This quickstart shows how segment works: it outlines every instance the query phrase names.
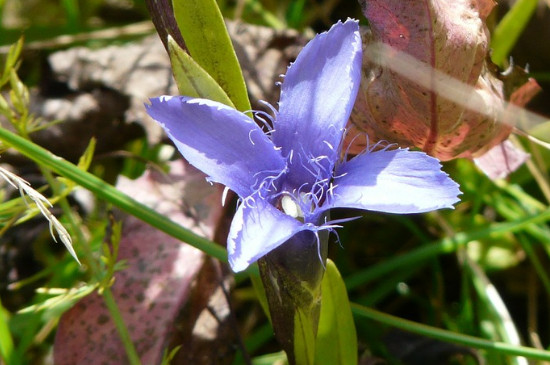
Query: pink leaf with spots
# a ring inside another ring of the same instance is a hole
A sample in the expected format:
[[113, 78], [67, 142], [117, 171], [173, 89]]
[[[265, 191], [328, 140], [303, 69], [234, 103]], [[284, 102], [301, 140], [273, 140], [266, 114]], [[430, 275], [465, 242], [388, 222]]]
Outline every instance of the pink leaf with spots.
[[[365, 48], [362, 85], [351, 119], [349, 141], [358, 133], [367, 133], [371, 142], [386, 140], [403, 146], [416, 147], [442, 160], [464, 157], [471, 158], [480, 156], [507, 138], [513, 126], [499, 121], [506, 107], [503, 82], [492, 73], [493, 65], [488, 61], [489, 35], [484, 21], [494, 5], [493, 0], [424, 0], [420, 1], [384, 0], [359, 0], [371, 27], [364, 37]], [[367, 45], [383, 43], [396, 52], [401, 52], [413, 57], [423, 65], [428, 66], [427, 80], [411, 79], [386, 66], [369, 51]], [[472, 92], [462, 92], [462, 100], [458, 101], [437, 91], [438, 73], [455, 80]], [[470, 94], [477, 94], [480, 113], [465, 106], [469, 103]], [[352, 142], [351, 152], [358, 152], [366, 147], [359, 138]], [[533, 89], [530, 85], [521, 104], [530, 99]]]
[[[193, 285], [205, 275], [200, 273], [206, 265], [211, 274], [214, 266], [202, 252], [165, 234], [130, 216], [124, 219], [118, 259], [126, 261], [127, 268], [116, 273], [112, 291], [142, 362], [146, 364], [159, 364], [164, 350], [181, 344], [186, 332], [192, 333], [193, 329], [189, 319], [181, 320], [180, 316], [184, 307], [188, 311], [200, 313], [196, 306], [189, 307], [189, 301], [197, 304], [197, 288]], [[203, 174], [180, 160], [171, 164], [171, 172], [167, 176], [157, 172], [148, 172], [136, 181], [121, 179], [118, 185], [119, 189], [201, 235], [212, 238], [217, 223], [221, 215], [221, 190], [207, 183]], [[94, 292], [82, 300], [62, 316], [55, 340], [54, 357], [56, 364], [127, 364], [125, 351], [101, 296]], [[212, 305], [209, 300], [213, 290], [202, 287], [198, 294], [204, 304]], [[221, 300], [217, 304], [224, 306], [227, 314], [227, 301]], [[216, 286], [223, 278], [211, 281]], [[190, 328], [181, 330], [182, 323]]]

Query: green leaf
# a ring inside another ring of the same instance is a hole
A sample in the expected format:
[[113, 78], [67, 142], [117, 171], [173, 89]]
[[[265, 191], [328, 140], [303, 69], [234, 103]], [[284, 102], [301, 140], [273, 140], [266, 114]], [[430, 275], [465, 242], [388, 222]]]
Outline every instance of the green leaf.
[[508, 343], [485, 339], [430, 326], [394, 316], [354, 303], [352, 303], [352, 310], [357, 316], [413, 333], [443, 341], [475, 348], [491, 351], [498, 351], [509, 356], [522, 356], [534, 359], [550, 361], [550, 351], [523, 346], [513, 345]]
[[79, 159], [77, 166], [84, 171], [88, 170], [92, 162], [95, 150], [96, 144], [96, 140], [95, 138], [91, 138], [89, 143], [81, 157]]
[[269, 309], [268, 301], [266, 295], [266, 291], [260, 277], [261, 276], [251, 275], [250, 276], [251, 281], [258, 300], [264, 312], [268, 318], [269, 322], [272, 323], [271, 316]]
[[181, 348], [181, 345], [174, 347], [169, 353], [168, 353], [166, 348], [163, 355], [162, 364], [160, 365], [170, 365], [170, 363], [174, 358], [178, 352]]
[[329, 364], [357, 364], [358, 360], [357, 340], [355, 327], [346, 288], [342, 278], [335, 265], [329, 258], [326, 265], [326, 271], [322, 283], [322, 292], [321, 311], [316, 343], [315, 363], [318, 364], [324, 363]]
[[5, 85], [9, 80], [12, 69], [17, 69], [19, 57], [23, 46], [23, 38], [21, 37], [17, 42], [10, 46], [7, 57], [6, 57], [2, 74], [0, 76], [0, 87]]
[[[91, 138], [89, 143], [84, 152], [80, 157], [78, 162], [77, 167], [83, 171], [87, 171], [89, 168], [93, 160], [96, 144], [96, 138]], [[74, 189], [76, 185], [73, 181], [64, 177], [58, 177], [58, 180], [63, 183], [67, 187], [64, 190], [63, 196], [67, 196]]]
[[537, 5], [537, 0], [518, 0], [510, 10], [503, 18], [495, 29], [491, 43], [492, 51], [492, 61], [496, 64], [502, 66], [519, 37], [536, 9]]
[[174, 15], [186, 45], [192, 57], [221, 87], [226, 93], [237, 109], [241, 111], [247, 111], [251, 109], [242, 72], [220, 11], [215, 0], [173, 0]]
[[171, 36], [168, 36], [168, 47], [174, 75], [180, 94], [185, 96], [205, 98], [220, 102], [229, 106], [235, 107], [225, 92], [215, 80], [190, 56], [183, 50]]
[[[283, 350], [280, 352], [267, 354], [255, 357], [256, 358], [252, 359], [252, 365], [269, 365], [278, 364], [283, 365], [288, 364], [287, 360], [286, 355]], [[233, 363], [236, 364], [238, 363]]]
[[[294, 317], [294, 352], [295, 364], [302, 365], [314, 365], [315, 347], [316, 343], [315, 336], [313, 331], [314, 325], [312, 322], [311, 314], [309, 310], [305, 310], [301, 308], [297, 308]], [[326, 362], [315, 362], [318, 364]]]
[[[7, 145], [12, 147], [38, 164], [62, 176], [71, 180], [94, 193], [98, 198], [103, 199], [124, 211], [160, 230], [203, 251], [207, 254], [223, 261], [227, 261], [227, 253], [225, 249], [217, 244], [206, 239], [185, 228], [161, 214], [130, 197], [96, 176], [81, 170], [75, 165], [59, 157], [30, 141], [23, 138], [4, 128], [0, 128], [0, 141]], [[248, 271], [257, 271], [257, 266], [253, 265]]]
[[9, 313], [2, 305], [0, 300], [0, 363], [5, 360], [5, 363], [16, 365], [21, 363], [15, 351], [14, 346], [13, 339], [8, 325], [9, 319]]

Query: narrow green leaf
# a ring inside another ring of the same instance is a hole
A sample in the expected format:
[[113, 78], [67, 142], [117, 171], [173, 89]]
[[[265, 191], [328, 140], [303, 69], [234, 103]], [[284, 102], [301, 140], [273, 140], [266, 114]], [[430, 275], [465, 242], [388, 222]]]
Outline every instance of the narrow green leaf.
[[162, 364], [160, 365], [169, 365], [176, 355], [181, 348], [181, 345], [174, 347], [168, 354], [167, 350], [166, 348], [163, 354]]
[[198, 63], [194, 61], [192, 57], [183, 50], [171, 36], [168, 36], [168, 47], [174, 75], [180, 94], [185, 96], [205, 98], [220, 102], [229, 106], [235, 107], [225, 92], [220, 86]]
[[4, 308], [0, 301], [0, 363], [2, 363], [2, 360], [9, 364], [19, 364], [20, 362], [15, 353], [13, 340], [10, 331], [8, 324], [9, 318], [8, 312]]
[[321, 311], [316, 343], [315, 363], [318, 364], [324, 363], [329, 364], [357, 364], [358, 360], [357, 339], [355, 327], [347, 292], [344, 282], [335, 264], [329, 258], [326, 265], [326, 271], [322, 283], [322, 292]]
[[[272, 353], [255, 357], [252, 361], [252, 365], [268, 365], [279, 364], [283, 365], [284, 364], [288, 364], [286, 355], [284, 351], [280, 351], [282, 352]], [[233, 363], [236, 364], [238, 363]]]
[[[0, 128], [0, 141], [14, 148], [43, 167], [71, 180], [94, 193], [98, 197], [107, 201], [137, 218], [180, 240], [185, 242], [222, 261], [227, 261], [227, 253], [224, 248], [202, 237], [174, 222], [165, 216], [137, 201], [96, 176], [82, 170], [73, 164], [59, 157], [30, 141], [23, 138], [4, 128]], [[257, 271], [257, 266], [252, 266], [248, 272]]]
[[313, 331], [314, 326], [312, 322], [311, 313], [307, 310], [298, 307], [294, 315], [294, 354], [295, 364], [300, 365], [314, 365], [315, 347], [316, 343]]
[[522, 356], [534, 359], [550, 361], [550, 351], [505, 343], [476, 337], [430, 326], [394, 316], [354, 303], [351, 303], [352, 310], [355, 315], [372, 320], [376, 322], [407, 331], [439, 340], [480, 349], [495, 351], [511, 356]]
[[503, 66], [504, 62], [536, 9], [537, 5], [537, 0], [518, 0], [510, 10], [503, 18], [494, 30], [491, 46], [493, 51], [491, 57], [493, 62], [498, 65]]
[[81, 157], [79, 159], [77, 166], [84, 171], [88, 170], [92, 162], [95, 150], [96, 144], [96, 140], [95, 138], [91, 138], [89, 143]]
[[11, 70], [17, 67], [19, 58], [23, 45], [23, 36], [17, 42], [11, 45], [9, 49], [8, 54], [5, 60], [3, 72], [0, 76], [0, 86], [2, 86], [8, 82], [10, 78]]
[[77, 32], [81, 28], [80, 24], [82, 24], [80, 18], [81, 18], [80, 13], [80, 9], [79, 2], [75, 0], [61, 0], [61, 4], [65, 12], [65, 17], [67, 21], [66, 29], [67, 28], [69, 32]]
[[346, 278], [347, 288], [351, 291], [357, 287], [382, 277], [394, 271], [398, 267], [402, 268], [419, 266], [427, 260], [439, 255], [455, 252], [458, 248], [463, 247], [469, 242], [482, 239], [494, 235], [498, 235], [521, 231], [522, 230], [529, 230], [531, 224], [535, 224], [550, 220], [550, 209], [546, 209], [539, 213], [519, 218], [509, 222], [497, 223], [493, 223], [489, 227], [465, 232], [460, 232], [451, 237], [447, 237], [437, 241], [420, 247], [405, 254], [393, 257], [373, 266], [367, 270], [361, 271]]
[[260, 304], [270, 323], [272, 322], [271, 317], [270, 311], [269, 310], [269, 306], [266, 294], [266, 291], [261, 279], [259, 276], [251, 275], [250, 278], [255, 292], [258, 300]]
[[264, 4], [259, 0], [247, 0], [245, 6], [247, 10], [260, 18], [262, 23], [271, 28], [278, 30], [282, 30], [288, 28], [283, 20], [279, 19], [278, 15], [274, 14], [264, 6], [269, 4]]
[[241, 111], [247, 111], [251, 109], [242, 72], [220, 11], [215, 0], [173, 0], [174, 14], [187, 48], [193, 58], [225, 91], [237, 109]]
[[297, 0], [290, 3], [287, 12], [286, 16], [287, 22], [290, 28], [299, 28], [301, 24], [303, 24], [304, 20], [304, 16], [305, 0]]

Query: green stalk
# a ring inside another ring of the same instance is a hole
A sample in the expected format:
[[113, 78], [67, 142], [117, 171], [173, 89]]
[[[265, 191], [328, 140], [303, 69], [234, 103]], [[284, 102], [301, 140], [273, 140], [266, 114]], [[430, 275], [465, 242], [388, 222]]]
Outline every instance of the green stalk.
[[102, 292], [102, 296], [111, 316], [112, 319], [119, 333], [122, 342], [129, 360], [130, 364], [135, 365], [140, 365], [141, 363], [140, 359], [136, 351], [119, 309], [109, 287], [105, 287]]
[[498, 351], [503, 354], [514, 356], [521, 356], [539, 360], [550, 360], [550, 351], [546, 351], [528, 347], [513, 345], [506, 343], [492, 341], [468, 335], [461, 334], [415, 322], [397, 317], [366, 307], [353, 303], [351, 303], [353, 313], [358, 316], [365, 318], [390, 326], [414, 333], [444, 341], [480, 349], [487, 350]]
[[545, 268], [538, 255], [535, 251], [531, 242], [523, 235], [518, 235], [518, 240], [530, 261], [533, 267], [545, 289], [548, 295], [550, 292], [550, 278], [548, 274], [547, 268]]
[[493, 51], [491, 57], [494, 63], [502, 66], [507, 57], [535, 11], [537, 6], [537, 0], [518, 0], [497, 26], [493, 33], [493, 38], [491, 44]]
[[471, 241], [484, 238], [494, 234], [500, 234], [529, 229], [529, 225], [550, 220], [550, 208], [539, 213], [509, 222], [504, 223], [492, 224], [490, 227], [468, 232], [461, 232], [451, 237], [442, 239], [432, 244], [420, 247], [406, 254], [396, 256], [385, 261], [355, 275], [351, 275], [345, 279], [346, 285], [349, 291], [359, 286], [388, 274], [394, 271], [399, 270], [412, 265], [416, 265], [438, 255], [455, 252], [459, 248]]
[[98, 197], [107, 201], [128, 213], [158, 229], [222, 261], [227, 261], [227, 254], [224, 248], [209, 240], [194, 233], [135, 200], [99, 178], [87, 172], [83, 171], [73, 164], [37, 145], [5, 129], [0, 128], [0, 140], [14, 148], [41, 166], [49, 169], [60, 175], [69, 179], [92, 192]]

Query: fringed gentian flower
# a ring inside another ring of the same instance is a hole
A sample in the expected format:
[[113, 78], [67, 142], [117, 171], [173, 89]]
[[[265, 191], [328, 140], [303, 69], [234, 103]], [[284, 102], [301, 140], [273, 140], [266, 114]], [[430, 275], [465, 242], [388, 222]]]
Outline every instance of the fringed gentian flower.
[[394, 213], [416, 213], [451, 207], [458, 199], [458, 185], [442, 172], [438, 160], [423, 153], [399, 149], [369, 150], [347, 161], [341, 150], [344, 128], [352, 110], [361, 79], [362, 51], [358, 23], [352, 19], [335, 25], [327, 32], [318, 35], [308, 43], [288, 70], [283, 82], [278, 112], [274, 110], [273, 129], [265, 134], [250, 117], [228, 106], [205, 99], [163, 96], [152, 100], [147, 109], [150, 116], [162, 125], [181, 153], [190, 163], [207, 174], [210, 181], [223, 184], [238, 194], [240, 203], [232, 223], [227, 244], [230, 265], [235, 272], [241, 271], [301, 231], [311, 231], [316, 235], [322, 230], [333, 231], [339, 222], [327, 221], [326, 211], [333, 208], [353, 208]]

